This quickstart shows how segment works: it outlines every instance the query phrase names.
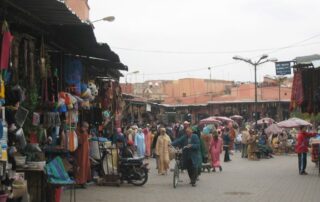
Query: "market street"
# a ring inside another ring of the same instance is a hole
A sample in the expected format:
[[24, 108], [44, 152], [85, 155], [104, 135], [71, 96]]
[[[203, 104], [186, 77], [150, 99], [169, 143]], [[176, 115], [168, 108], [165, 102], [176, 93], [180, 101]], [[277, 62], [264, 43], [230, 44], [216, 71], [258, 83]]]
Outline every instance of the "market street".
[[[280, 156], [276, 156], [272, 159], [265, 159], [258, 161], [249, 161], [246, 159], [241, 159], [238, 152], [232, 158], [232, 162], [223, 164], [223, 173], [202, 173], [200, 180], [195, 188], [190, 186], [186, 171], [182, 174], [184, 182], [180, 183], [175, 190], [172, 185], [172, 171], [166, 176], [160, 176], [156, 173], [154, 159], [150, 160], [151, 164], [151, 170], [148, 183], [142, 187], [137, 187], [125, 184], [119, 187], [105, 186], [107, 187], [101, 187], [94, 185], [90, 186], [86, 189], [77, 189], [77, 202], [95, 201], [100, 202], [108, 201], [127, 202], [131, 201], [146, 202], [161, 202], [166, 201], [170, 202], [191, 201], [201, 201], [205, 202], [220, 201], [270, 201], [311, 202], [319, 201], [320, 195], [319, 189], [320, 185], [320, 178], [318, 175], [318, 171], [314, 163], [311, 163], [310, 157], [308, 157], [308, 164], [307, 171], [310, 175], [304, 176], [298, 175], [297, 163], [297, 159], [296, 155]], [[69, 201], [69, 189], [64, 194], [64, 201]], [[171, 167], [173, 166], [173, 162], [171, 162]]]

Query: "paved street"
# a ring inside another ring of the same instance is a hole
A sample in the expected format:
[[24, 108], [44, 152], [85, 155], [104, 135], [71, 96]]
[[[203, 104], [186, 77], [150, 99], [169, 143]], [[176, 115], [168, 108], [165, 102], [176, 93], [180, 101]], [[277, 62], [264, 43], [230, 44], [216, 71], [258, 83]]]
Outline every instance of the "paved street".
[[[317, 169], [308, 156], [308, 166], [307, 171], [310, 175], [306, 176], [298, 175], [297, 166], [297, 158], [295, 155], [283, 156], [277, 156], [272, 159], [257, 161], [249, 161], [245, 159], [241, 159], [238, 152], [232, 158], [231, 162], [223, 165], [223, 172], [211, 173], [202, 173], [200, 180], [196, 187], [190, 187], [186, 171], [183, 175], [183, 182], [174, 190], [172, 186], [172, 172], [167, 176], [158, 176], [154, 167], [154, 159], [150, 160], [151, 166], [151, 172], [147, 184], [142, 187], [137, 187], [125, 184], [120, 187], [109, 187], [90, 186], [86, 189], [77, 189], [77, 201], [80, 202], [102, 202], [106, 201], [123, 202], [135, 201], [140, 202], [161, 202], [168, 201], [172, 202], [189, 201], [209, 202], [216, 201], [241, 201], [245, 202], [252, 201], [268, 201], [313, 202], [320, 201], [320, 177], [318, 176]], [[63, 201], [68, 201], [68, 191], [66, 191]]]

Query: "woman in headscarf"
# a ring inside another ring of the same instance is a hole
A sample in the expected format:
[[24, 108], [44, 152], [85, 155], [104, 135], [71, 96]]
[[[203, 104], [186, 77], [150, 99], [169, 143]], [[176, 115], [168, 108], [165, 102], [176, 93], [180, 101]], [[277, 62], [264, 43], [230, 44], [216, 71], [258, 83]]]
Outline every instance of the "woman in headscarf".
[[134, 133], [133, 129], [129, 128], [126, 133], [126, 134], [127, 141], [132, 141], [133, 143], [134, 139]]
[[170, 161], [169, 156], [169, 145], [171, 144], [171, 140], [169, 136], [166, 133], [166, 129], [164, 128], [160, 128], [160, 134], [157, 140], [155, 152], [158, 157], [159, 155], [159, 162], [158, 169], [158, 173], [162, 175], [166, 175], [168, 170]]
[[221, 138], [218, 135], [217, 131], [214, 131], [212, 136], [213, 136], [212, 140], [211, 141], [209, 149], [209, 153], [211, 154], [211, 165], [213, 169], [214, 173], [215, 172], [215, 168], [219, 168], [220, 171], [222, 171], [222, 168], [220, 162], [220, 154], [222, 153], [223, 149], [223, 142]]
[[[213, 127], [211, 126], [207, 126], [205, 127], [204, 127], [201, 135], [201, 139], [204, 143], [205, 149], [207, 151], [209, 151], [210, 144], [212, 140], [212, 135]], [[211, 160], [211, 156], [210, 152], [208, 152], [203, 161], [204, 161], [204, 163], [210, 162]]]
[[145, 142], [145, 138], [141, 128], [138, 128], [137, 132], [135, 136], [135, 141], [134, 143], [137, 149], [137, 153], [138, 157], [144, 157], [145, 155], [145, 149], [146, 147]]
[[89, 156], [89, 135], [88, 133], [89, 125], [87, 122], [83, 122], [80, 127], [78, 131], [78, 137], [79, 145], [75, 153], [76, 157], [76, 160], [78, 168], [76, 174], [76, 180], [77, 184], [78, 184], [85, 188], [87, 181], [91, 178], [91, 174]]
[[151, 133], [148, 128], [149, 127], [147, 127], [143, 129], [143, 131], [145, 138], [145, 144], [146, 148], [145, 155], [148, 157], [150, 157], [151, 153]]

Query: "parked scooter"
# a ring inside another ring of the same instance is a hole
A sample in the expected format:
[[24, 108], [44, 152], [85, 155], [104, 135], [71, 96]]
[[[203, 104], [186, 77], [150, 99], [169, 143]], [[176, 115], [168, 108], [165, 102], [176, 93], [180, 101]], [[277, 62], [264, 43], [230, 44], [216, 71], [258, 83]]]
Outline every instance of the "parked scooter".
[[148, 178], [148, 167], [147, 169], [148, 163], [143, 163], [144, 157], [140, 157], [142, 158], [121, 158], [119, 162], [119, 173], [121, 182], [125, 181], [136, 186], [141, 186], [145, 184], [147, 182]]

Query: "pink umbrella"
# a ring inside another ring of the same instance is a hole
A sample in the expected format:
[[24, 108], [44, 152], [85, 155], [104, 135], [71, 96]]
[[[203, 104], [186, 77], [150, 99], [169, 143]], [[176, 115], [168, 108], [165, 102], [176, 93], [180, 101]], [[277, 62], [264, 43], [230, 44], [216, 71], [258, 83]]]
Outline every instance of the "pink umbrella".
[[268, 125], [270, 125], [275, 122], [272, 118], [264, 117], [266, 118], [263, 118], [257, 121], [257, 124], [260, 125], [264, 124], [264, 123]]
[[216, 116], [218, 117], [213, 117], [216, 119], [223, 122], [233, 122], [233, 120], [227, 117], [221, 116]]
[[265, 129], [265, 133], [269, 135], [274, 134], [279, 134], [284, 130], [281, 128], [276, 124], [271, 124], [270, 126]]
[[218, 120], [214, 117], [208, 117], [208, 118], [200, 120], [200, 122], [198, 123], [203, 124], [221, 124], [221, 121]]
[[296, 128], [302, 126], [312, 126], [312, 124], [304, 120], [297, 118], [291, 118], [289, 119], [278, 123], [277, 125], [282, 128]]
[[238, 115], [234, 115], [230, 117], [232, 120], [241, 120], [244, 118], [242, 116]]

